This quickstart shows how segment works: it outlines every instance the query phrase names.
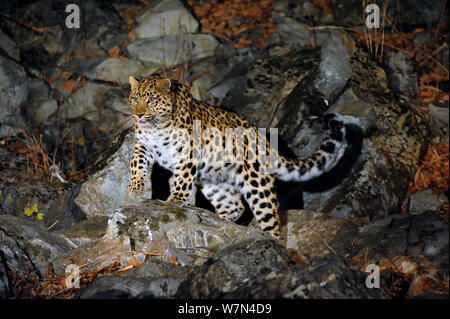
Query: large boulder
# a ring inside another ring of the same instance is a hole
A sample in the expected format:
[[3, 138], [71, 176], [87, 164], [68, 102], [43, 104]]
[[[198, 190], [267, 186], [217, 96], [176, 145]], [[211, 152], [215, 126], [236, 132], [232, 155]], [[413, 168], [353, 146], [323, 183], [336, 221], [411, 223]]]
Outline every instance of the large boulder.
[[[128, 134], [125, 130], [112, 145], [102, 155], [97, 161], [93, 168], [92, 174], [88, 177], [87, 181], [83, 183], [75, 202], [84, 212], [88, 217], [97, 216], [112, 216], [119, 207], [135, 203], [140, 197], [136, 199], [131, 198], [128, 193], [128, 187], [130, 179], [130, 173], [129, 164], [132, 156], [134, 144], [134, 134]], [[152, 194], [151, 189], [151, 182], [149, 178], [146, 190], [142, 195], [143, 200], [146, 198], [151, 199]]]
[[[207, 210], [191, 207], [182, 208], [159, 201], [149, 201], [140, 204], [118, 208], [108, 220], [108, 227], [110, 232], [114, 237], [121, 236], [128, 236], [133, 244], [134, 250], [146, 252], [161, 253], [169, 258], [174, 257], [182, 264], [193, 263], [199, 258], [206, 258], [226, 244], [234, 236], [248, 230], [244, 227], [222, 219]], [[252, 227], [252, 231], [258, 233], [257, 229]]]
[[60, 183], [55, 176], [52, 182], [43, 180], [36, 178], [17, 181], [12, 178], [6, 179], [0, 183], [0, 198], [1, 202], [0, 207], [4, 213], [23, 219], [34, 221], [42, 226], [53, 230], [57, 230], [69, 227], [74, 222], [86, 218], [86, 216], [74, 202], [74, 199], [78, 193], [80, 186], [79, 184]]
[[204, 58], [211, 57], [220, 52], [221, 46], [214, 36], [209, 34], [186, 33], [163, 36], [143, 38], [138, 39], [127, 46], [127, 50], [131, 56], [143, 62], [163, 67], [170, 67], [187, 62], [194, 62]]
[[261, 282], [274, 275], [286, 269], [288, 260], [285, 249], [277, 242], [267, 237], [266, 234], [261, 234], [250, 230], [237, 236], [223, 246], [199, 268], [193, 270], [188, 276], [187, 280], [182, 283], [176, 296], [178, 298], [221, 298], [226, 294], [234, 291], [249, 282]]
[[176, 0], [157, 0], [152, 2], [139, 13], [136, 17], [137, 24], [134, 36], [136, 38], [155, 37], [169, 35], [175, 35], [183, 33], [194, 33], [198, 31], [199, 24], [188, 9], [184, 5], [182, 1]]
[[6, 58], [0, 55], [0, 132], [0, 136], [17, 134], [20, 130], [24, 130], [26, 126], [25, 121], [23, 117], [21, 108], [24, 106], [28, 99], [30, 80], [22, 66], [14, 61]]
[[296, 265], [261, 282], [245, 284], [233, 292], [223, 295], [224, 298], [243, 299], [253, 298], [264, 299], [268, 298], [287, 299], [386, 299], [391, 297], [387, 287], [373, 288], [366, 287], [366, 276], [362, 271], [350, 269], [347, 262], [341, 257], [333, 256], [329, 256]]
[[286, 142], [297, 158], [309, 157], [319, 146], [326, 133], [313, 117], [320, 117], [328, 111], [343, 114], [348, 130], [348, 146], [343, 158], [333, 170], [312, 181], [299, 185], [297, 192], [304, 191], [303, 202], [304, 208], [331, 214], [336, 217], [385, 215], [397, 212], [406, 193], [411, 176], [418, 166], [426, 141], [427, 125], [422, 116], [411, 107], [412, 102], [400, 99], [390, 88], [385, 71], [344, 32], [330, 31], [321, 35], [324, 39], [320, 53], [316, 50], [295, 50], [282, 54], [269, 53], [253, 62], [244, 77], [227, 95], [222, 104], [255, 123], [259, 127], [278, 127], [279, 136]]
[[[49, 266], [58, 267], [57, 260], [62, 257], [69, 251], [75, 247], [71, 242], [63, 237], [49, 231], [32, 221], [20, 219], [14, 216], [6, 215], [0, 215], [0, 263], [4, 269], [0, 268], [0, 295], [3, 293], [9, 294], [11, 292], [5, 290], [11, 287], [5, 284], [13, 282], [13, 278], [9, 278], [10, 275], [27, 276], [41, 278], [46, 278]], [[7, 280], [1, 279], [7, 277]], [[10, 274], [11, 270], [14, 274]]]
[[72, 72], [75, 72], [84, 76], [91, 80], [96, 80], [120, 83], [122, 85], [127, 84], [130, 76], [132, 75], [137, 77], [144, 76], [154, 73], [158, 68], [157, 66], [153, 67], [145, 66], [140, 62], [135, 60], [122, 58], [101, 58], [83, 59], [80, 58], [76, 59], [72, 59], [62, 67]]
[[318, 258], [330, 255], [336, 255], [343, 256], [348, 254], [351, 250], [353, 240], [357, 232], [357, 225], [349, 221], [318, 212], [303, 210], [288, 210], [280, 213], [282, 224], [281, 238], [289, 252], [297, 258], [301, 258], [302, 261]]
[[152, 259], [120, 276], [116, 275], [109, 276], [105, 276], [96, 281], [88, 287], [77, 294], [78, 298], [127, 298], [173, 298], [180, 285], [185, 279], [190, 268], [166, 262], [156, 258]]

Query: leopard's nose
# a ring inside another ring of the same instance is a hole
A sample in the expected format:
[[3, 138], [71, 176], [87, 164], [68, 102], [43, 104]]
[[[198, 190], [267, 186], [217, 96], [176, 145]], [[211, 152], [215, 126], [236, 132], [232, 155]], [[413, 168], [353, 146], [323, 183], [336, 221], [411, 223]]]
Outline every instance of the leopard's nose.
[[140, 118], [145, 114], [143, 113], [137, 113], [136, 116]]

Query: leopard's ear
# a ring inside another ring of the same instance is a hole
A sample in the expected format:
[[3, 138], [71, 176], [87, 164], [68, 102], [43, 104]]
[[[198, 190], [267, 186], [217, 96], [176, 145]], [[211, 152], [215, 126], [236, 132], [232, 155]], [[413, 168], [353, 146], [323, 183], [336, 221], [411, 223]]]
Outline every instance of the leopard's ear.
[[155, 85], [156, 85], [156, 89], [160, 92], [166, 94], [168, 94], [170, 90], [171, 84], [171, 80], [166, 78], [164, 79], [158, 80]]
[[132, 91], [133, 90], [136, 89], [138, 85], [138, 81], [132, 76], [129, 77], [129, 82], [131, 86]]

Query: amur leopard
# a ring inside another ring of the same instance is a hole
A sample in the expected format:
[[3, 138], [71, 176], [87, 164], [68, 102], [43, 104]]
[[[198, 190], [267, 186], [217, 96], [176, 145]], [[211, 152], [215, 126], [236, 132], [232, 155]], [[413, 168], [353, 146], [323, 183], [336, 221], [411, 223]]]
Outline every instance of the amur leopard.
[[[257, 133], [250, 135], [257, 130], [250, 122], [227, 110], [209, 105], [194, 98], [187, 87], [177, 81], [153, 75], [139, 81], [130, 76], [131, 92], [128, 100], [133, 115], [136, 140], [130, 165], [131, 175], [129, 190], [131, 197], [142, 191], [154, 162], [174, 173], [170, 182], [170, 195], [166, 201], [185, 205], [191, 203], [195, 187], [199, 189], [214, 207], [219, 217], [235, 222], [244, 211], [243, 197], [248, 204], [260, 228], [279, 240], [280, 232], [280, 223], [277, 211], [279, 206], [274, 183], [276, 179], [287, 181], [307, 181], [328, 171], [338, 162], [345, 148], [345, 127], [340, 116], [332, 113], [325, 115], [324, 121], [329, 133], [327, 138], [322, 141], [318, 150], [307, 159], [295, 160], [285, 158], [270, 146], [270, 141]], [[225, 138], [230, 131], [251, 133], [240, 137], [237, 133], [230, 140]], [[256, 153], [258, 140], [269, 147]], [[263, 154], [270, 155], [270, 161], [261, 161]]]

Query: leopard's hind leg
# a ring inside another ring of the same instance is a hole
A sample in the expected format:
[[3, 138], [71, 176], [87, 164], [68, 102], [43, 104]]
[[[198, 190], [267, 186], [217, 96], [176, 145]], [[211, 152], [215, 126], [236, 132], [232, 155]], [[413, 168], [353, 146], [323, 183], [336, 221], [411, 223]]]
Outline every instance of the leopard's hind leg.
[[247, 169], [239, 169], [240, 173], [236, 179], [236, 184], [247, 202], [259, 226], [262, 230], [270, 233], [274, 238], [279, 239], [280, 237], [280, 223], [278, 213], [279, 204], [274, 184], [275, 180], [274, 176], [269, 174], [263, 174], [259, 172], [259, 164], [256, 163], [251, 165], [244, 165]]
[[241, 216], [245, 209], [239, 190], [232, 185], [224, 183], [216, 184], [202, 183], [201, 187], [201, 191], [205, 197], [209, 200], [214, 207], [219, 217], [223, 219], [231, 221], [235, 221]]

